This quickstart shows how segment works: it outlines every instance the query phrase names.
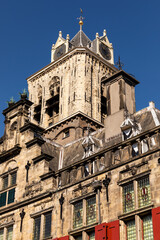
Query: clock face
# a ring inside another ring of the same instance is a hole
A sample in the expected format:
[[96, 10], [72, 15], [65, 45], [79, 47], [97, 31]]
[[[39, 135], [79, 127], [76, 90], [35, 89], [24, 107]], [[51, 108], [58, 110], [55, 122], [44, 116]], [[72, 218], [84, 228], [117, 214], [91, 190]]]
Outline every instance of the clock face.
[[111, 58], [111, 53], [108, 47], [109, 46], [104, 45], [106, 44], [100, 43], [99, 48], [99, 50], [103, 58], [107, 59], [105, 60], [110, 60]]
[[66, 46], [64, 44], [60, 46], [55, 50], [54, 56], [54, 60], [58, 59], [60, 57], [64, 54], [65, 54], [66, 50]]

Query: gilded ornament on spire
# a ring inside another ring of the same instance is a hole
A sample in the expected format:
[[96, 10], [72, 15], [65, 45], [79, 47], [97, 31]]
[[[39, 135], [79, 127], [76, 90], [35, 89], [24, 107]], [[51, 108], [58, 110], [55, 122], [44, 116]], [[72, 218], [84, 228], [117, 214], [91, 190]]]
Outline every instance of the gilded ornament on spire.
[[82, 30], [83, 22], [84, 17], [82, 16], [83, 12], [83, 11], [80, 7], [81, 16], [78, 18], [76, 19], [79, 19], [80, 30]]

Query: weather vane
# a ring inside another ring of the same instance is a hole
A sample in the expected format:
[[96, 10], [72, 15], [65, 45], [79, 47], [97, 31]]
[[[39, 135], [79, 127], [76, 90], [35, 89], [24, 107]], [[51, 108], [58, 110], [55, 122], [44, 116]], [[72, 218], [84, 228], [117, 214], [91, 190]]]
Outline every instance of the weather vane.
[[78, 18], [77, 19], [79, 20], [80, 30], [82, 30], [83, 22], [84, 17], [81, 15], [83, 15], [83, 11], [80, 7], [81, 16]]
[[119, 55], [118, 60], [116, 63], [116, 65], [117, 65], [119, 70], [122, 70], [122, 67], [125, 65], [121, 62], [120, 57]]

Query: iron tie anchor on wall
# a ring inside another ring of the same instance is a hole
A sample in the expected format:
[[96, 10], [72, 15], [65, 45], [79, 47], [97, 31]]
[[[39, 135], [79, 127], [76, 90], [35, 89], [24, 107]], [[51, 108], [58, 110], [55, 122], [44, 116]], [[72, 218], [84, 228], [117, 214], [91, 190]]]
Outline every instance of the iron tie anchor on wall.
[[62, 215], [63, 207], [64, 199], [63, 194], [62, 192], [61, 197], [59, 200], [60, 206], [61, 204], [60, 215], [60, 219], [62, 219]]
[[111, 179], [107, 177], [107, 174], [105, 178], [103, 181], [103, 185], [105, 186], [106, 190], [106, 196], [107, 202], [109, 202], [109, 198], [108, 187], [111, 180]]
[[24, 210], [23, 208], [21, 214], [20, 212], [21, 221], [20, 228], [20, 232], [22, 232], [22, 227], [23, 221], [25, 214]]
[[25, 164], [26, 174], [26, 182], [28, 182], [28, 175], [29, 169], [31, 165], [28, 160], [26, 166]]

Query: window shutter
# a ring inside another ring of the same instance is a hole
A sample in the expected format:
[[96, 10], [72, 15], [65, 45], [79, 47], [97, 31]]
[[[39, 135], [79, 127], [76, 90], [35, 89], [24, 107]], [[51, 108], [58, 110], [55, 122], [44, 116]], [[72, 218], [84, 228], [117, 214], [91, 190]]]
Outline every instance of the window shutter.
[[160, 238], [160, 207], [152, 209], [152, 215], [153, 229], [154, 240], [159, 240]]
[[69, 236], [65, 236], [60, 238], [58, 239], [60, 240], [69, 240]]
[[102, 224], [96, 226], [95, 229], [95, 240], [106, 240], [107, 238], [107, 228], [106, 223], [102, 223]]
[[107, 240], [116, 240], [114, 239], [118, 240], [120, 239], [119, 228], [119, 220], [114, 221], [109, 223], [107, 223]]

